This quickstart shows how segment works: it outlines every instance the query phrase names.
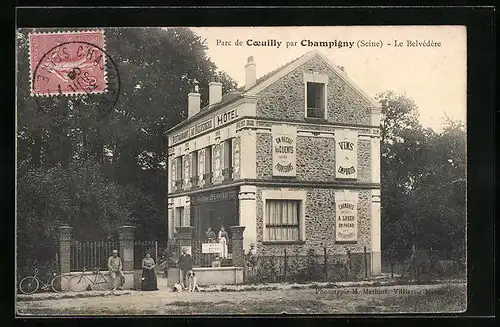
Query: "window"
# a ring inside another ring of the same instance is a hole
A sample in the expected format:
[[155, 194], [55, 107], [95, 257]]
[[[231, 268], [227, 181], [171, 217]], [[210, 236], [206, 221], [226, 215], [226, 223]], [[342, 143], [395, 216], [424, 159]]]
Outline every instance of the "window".
[[232, 168], [233, 163], [232, 146], [232, 139], [227, 139], [229, 140], [224, 141], [224, 168]]
[[307, 82], [306, 97], [307, 95], [307, 112], [306, 117], [311, 118], [325, 118], [325, 84], [321, 83]]
[[300, 241], [300, 224], [301, 200], [266, 200], [265, 221], [265, 230], [264, 241]]
[[205, 158], [204, 162], [205, 166], [205, 172], [204, 176], [205, 184], [211, 184], [212, 168], [212, 146], [209, 146], [205, 148]]
[[174, 226], [174, 230], [175, 232], [175, 227], [181, 227], [182, 225], [183, 218], [184, 214], [184, 207], [178, 207], [176, 208], [175, 209]]
[[194, 151], [191, 155], [191, 186], [193, 187], [197, 187], [198, 185], [198, 164], [199, 166], [198, 157], [198, 151]]
[[233, 167], [233, 162], [232, 143], [232, 139], [227, 139], [229, 140], [224, 141], [224, 167], [223, 172], [224, 180], [230, 180], [232, 179]]
[[176, 158], [176, 186], [178, 187], [182, 186], [182, 182], [184, 177], [184, 164], [183, 166], [184, 161], [183, 156], [181, 156]]
[[194, 151], [192, 154], [192, 163], [191, 161], [192, 167], [192, 174], [190, 174], [194, 177], [198, 175], [198, 163], [199, 165], [198, 158], [198, 151]]

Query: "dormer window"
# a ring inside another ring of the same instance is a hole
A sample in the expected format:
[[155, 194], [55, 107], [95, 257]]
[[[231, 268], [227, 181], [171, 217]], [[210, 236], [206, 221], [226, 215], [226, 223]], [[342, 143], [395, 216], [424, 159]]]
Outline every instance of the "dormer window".
[[325, 118], [325, 84], [321, 83], [307, 82], [307, 88], [306, 92], [307, 96], [307, 116], [305, 117], [312, 118]]
[[315, 72], [304, 73], [305, 95], [305, 118], [327, 119], [327, 93], [328, 75], [319, 74]]

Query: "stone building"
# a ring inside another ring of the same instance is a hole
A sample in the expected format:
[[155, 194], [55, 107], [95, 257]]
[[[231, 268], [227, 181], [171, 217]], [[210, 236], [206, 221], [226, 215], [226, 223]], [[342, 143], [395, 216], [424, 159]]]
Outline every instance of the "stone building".
[[257, 79], [254, 59], [250, 56], [245, 66], [245, 87], [223, 95], [221, 83], [213, 82], [209, 84], [209, 105], [201, 109], [197, 88], [188, 95], [188, 118], [168, 131], [168, 222], [169, 236], [174, 237], [176, 227], [193, 226], [193, 255], [199, 253], [207, 227], [217, 231], [221, 227], [244, 226], [243, 247], [248, 251], [253, 243], [257, 255], [281, 254], [285, 248], [305, 254], [311, 248], [321, 253], [325, 246], [330, 254], [363, 253], [365, 246], [370, 255], [371, 274], [379, 274], [381, 267], [380, 238], [380, 107], [351, 81], [343, 70], [317, 51], [312, 51]]

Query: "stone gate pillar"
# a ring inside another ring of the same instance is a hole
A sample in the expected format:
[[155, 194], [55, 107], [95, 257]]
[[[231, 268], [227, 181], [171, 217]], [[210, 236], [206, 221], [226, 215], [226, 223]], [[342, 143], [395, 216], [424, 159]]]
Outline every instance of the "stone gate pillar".
[[182, 248], [186, 248], [188, 253], [192, 255], [192, 236], [194, 228], [195, 227], [189, 226], [185, 226], [183, 227], [176, 227], [177, 234], [178, 250], [178, 254], [179, 256], [182, 252]]
[[125, 225], [118, 227], [119, 240], [120, 252], [120, 257], [122, 261], [123, 267], [123, 271], [130, 271], [134, 270], [134, 236], [135, 226]]
[[231, 226], [230, 228], [232, 235], [232, 258], [233, 266], [238, 267], [244, 267], [244, 263], [245, 259], [244, 260], [243, 237], [243, 233], [245, 229], [245, 226]]
[[59, 268], [61, 274], [69, 273], [71, 269], [71, 251], [72, 229], [74, 228], [67, 225], [64, 225], [57, 227], [57, 233], [59, 244]]

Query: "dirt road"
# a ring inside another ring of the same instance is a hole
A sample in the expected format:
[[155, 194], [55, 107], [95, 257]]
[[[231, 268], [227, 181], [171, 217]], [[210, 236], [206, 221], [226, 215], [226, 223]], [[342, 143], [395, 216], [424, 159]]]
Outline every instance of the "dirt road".
[[466, 296], [465, 284], [453, 285], [418, 285], [340, 288], [330, 289], [295, 289], [266, 291], [174, 293], [168, 290], [162, 290], [154, 292], [130, 292], [119, 296], [109, 293], [99, 297], [28, 301], [17, 301], [17, 312], [22, 315], [161, 315], [198, 314], [242, 314], [285, 313], [296, 314], [318, 313], [337, 314], [349, 313], [428, 312], [459, 312], [465, 310]]

